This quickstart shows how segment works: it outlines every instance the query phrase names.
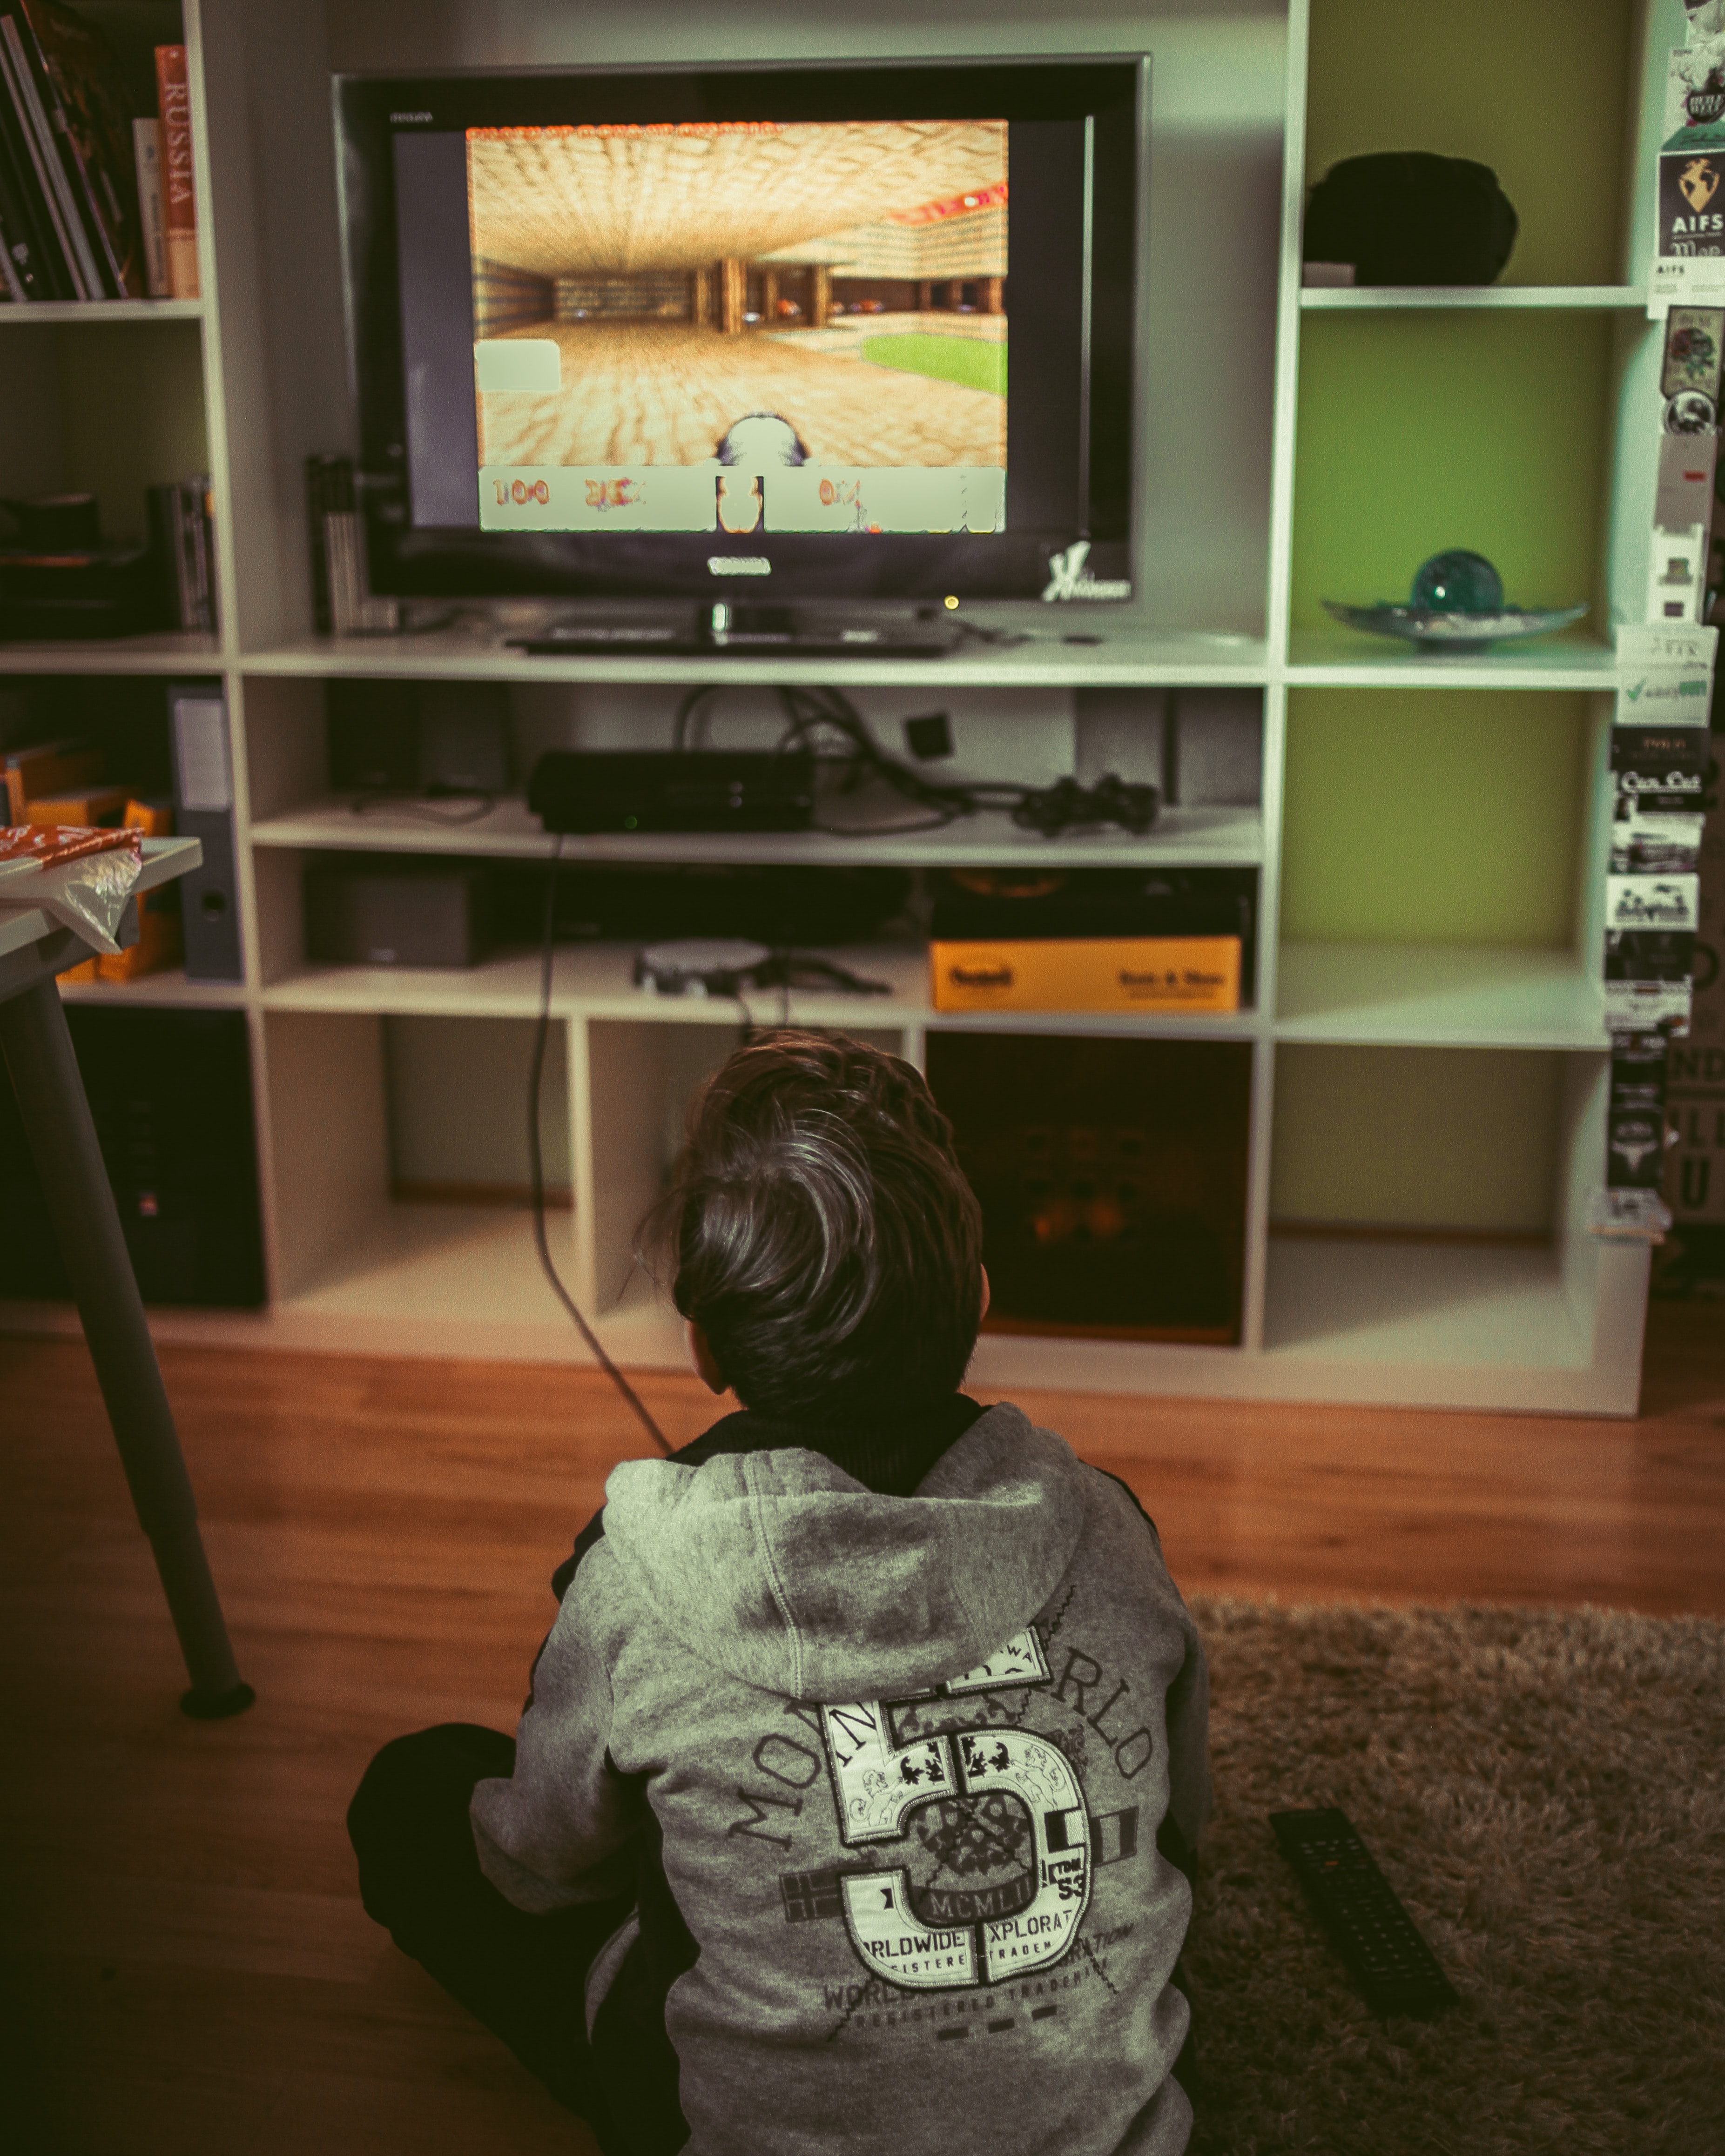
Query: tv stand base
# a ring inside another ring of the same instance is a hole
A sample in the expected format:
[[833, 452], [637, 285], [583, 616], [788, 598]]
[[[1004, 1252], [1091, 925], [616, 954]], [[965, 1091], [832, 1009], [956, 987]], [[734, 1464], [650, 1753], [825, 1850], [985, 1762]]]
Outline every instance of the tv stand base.
[[531, 636], [509, 639], [512, 647], [538, 655], [678, 656], [757, 658], [941, 657], [952, 652], [960, 640], [957, 636], [909, 624], [871, 627], [801, 629], [792, 608], [737, 606], [720, 601], [698, 609], [692, 625], [641, 622], [606, 623], [579, 622], [556, 625]]

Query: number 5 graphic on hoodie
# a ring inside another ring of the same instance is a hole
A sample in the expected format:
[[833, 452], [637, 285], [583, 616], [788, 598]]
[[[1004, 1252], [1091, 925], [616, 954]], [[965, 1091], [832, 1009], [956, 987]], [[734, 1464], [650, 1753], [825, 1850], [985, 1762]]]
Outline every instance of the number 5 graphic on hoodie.
[[[1015, 1728], [991, 1727], [896, 1745], [890, 1716], [909, 1700], [824, 1706], [820, 1712], [837, 1796], [841, 1840], [853, 1848], [904, 1841], [911, 1811], [944, 1799], [973, 1819], [974, 1800], [999, 1791], [1018, 1799], [1029, 1815], [1033, 1835], [1031, 1873], [989, 1898], [993, 1913], [963, 1924], [927, 1925], [917, 1917], [903, 1866], [846, 1874], [841, 1881], [845, 1922], [853, 1946], [868, 1969], [904, 1989], [965, 1989], [1053, 1967], [1071, 1950], [1091, 1895], [1091, 1868], [1088, 1810], [1076, 1775], [1063, 1753], [1047, 1739]], [[1034, 1628], [1026, 1628], [983, 1665], [912, 1698], [939, 1699], [1051, 1681]]]

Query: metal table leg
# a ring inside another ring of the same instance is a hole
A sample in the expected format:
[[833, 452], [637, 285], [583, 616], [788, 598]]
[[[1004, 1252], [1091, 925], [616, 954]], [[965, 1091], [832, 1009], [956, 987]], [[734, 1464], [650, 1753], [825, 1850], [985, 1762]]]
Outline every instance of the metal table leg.
[[67, 1271], [140, 1523], [149, 1539], [192, 1684], [181, 1707], [198, 1718], [218, 1718], [244, 1711], [256, 1695], [239, 1677], [199, 1531], [196, 1506], [56, 985], [50, 978], [0, 1003], [0, 1041], [36, 1164], [49, 1200]]

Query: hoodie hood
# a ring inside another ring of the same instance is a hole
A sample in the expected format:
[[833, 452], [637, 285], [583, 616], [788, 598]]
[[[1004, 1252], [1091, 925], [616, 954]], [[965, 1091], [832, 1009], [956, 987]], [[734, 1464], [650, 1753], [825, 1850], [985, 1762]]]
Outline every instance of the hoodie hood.
[[1085, 1517], [1076, 1460], [1062, 1439], [1034, 1427], [1016, 1407], [991, 1407], [943, 1455], [912, 1496], [876, 1495], [818, 1452], [789, 1448], [714, 1457], [696, 1468], [649, 1460], [620, 1464], [606, 1484], [605, 1542], [648, 1607], [696, 1656], [750, 1685], [798, 1700], [829, 1703], [862, 1697], [903, 1697], [979, 1666], [1044, 1607], [1073, 1559]]

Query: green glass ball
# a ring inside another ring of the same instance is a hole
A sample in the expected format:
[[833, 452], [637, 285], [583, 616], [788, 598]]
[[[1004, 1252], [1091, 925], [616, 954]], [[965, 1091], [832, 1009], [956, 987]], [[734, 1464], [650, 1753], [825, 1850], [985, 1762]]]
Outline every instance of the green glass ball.
[[1500, 574], [1486, 557], [1469, 550], [1451, 549], [1431, 557], [1420, 566], [1413, 582], [1409, 603], [1416, 608], [1470, 613], [1495, 613], [1503, 610], [1503, 588]]

